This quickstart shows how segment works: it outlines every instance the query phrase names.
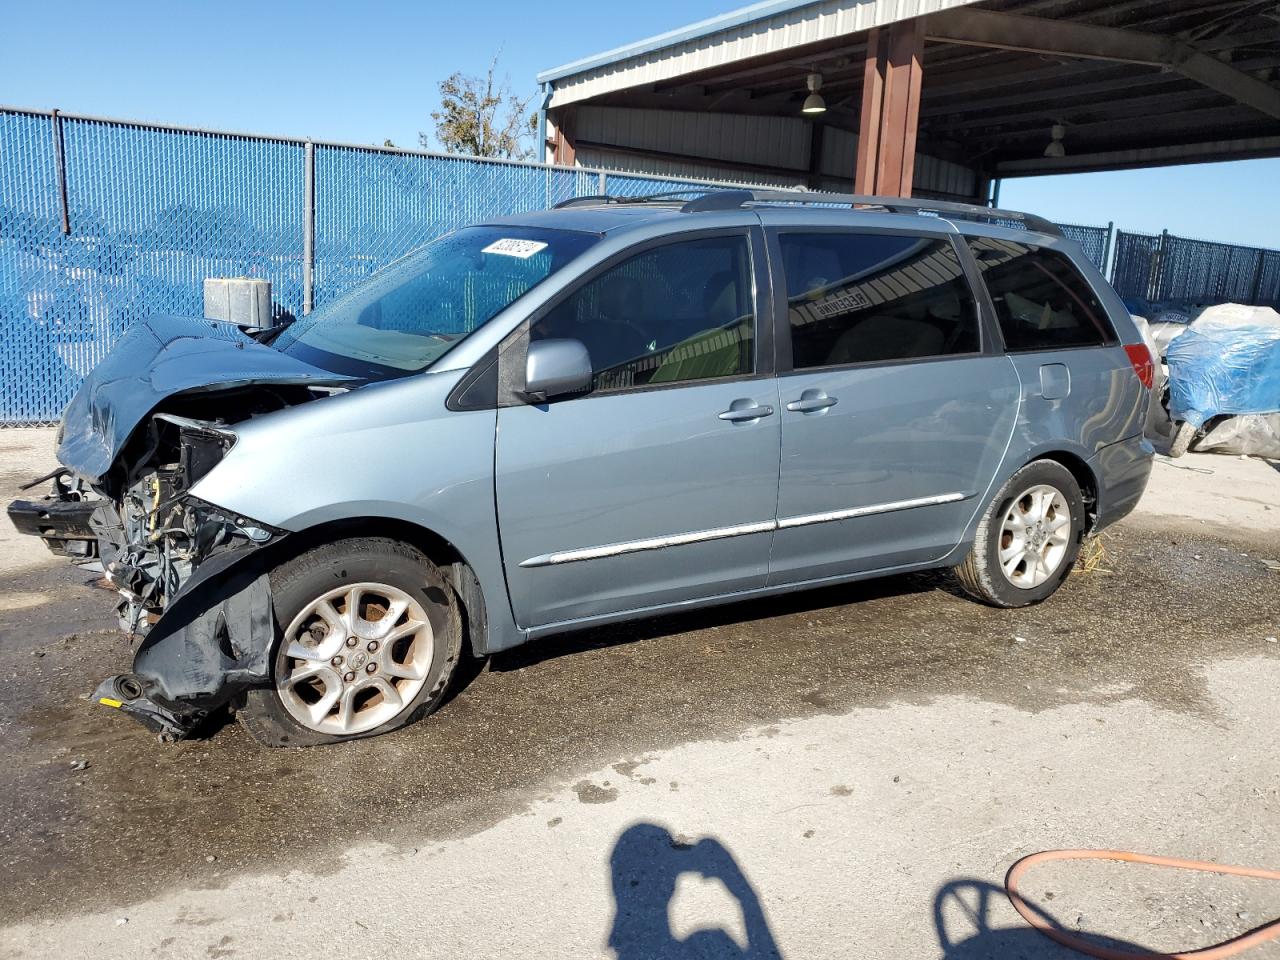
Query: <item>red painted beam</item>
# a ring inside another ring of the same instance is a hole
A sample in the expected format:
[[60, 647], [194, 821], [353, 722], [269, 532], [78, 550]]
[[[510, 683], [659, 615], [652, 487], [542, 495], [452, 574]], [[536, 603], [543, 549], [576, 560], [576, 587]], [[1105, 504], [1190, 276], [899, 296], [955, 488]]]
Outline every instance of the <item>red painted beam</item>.
[[923, 68], [924, 26], [922, 17], [871, 30], [865, 64], [858, 150], [855, 171], [855, 193], [909, 197], [912, 189]]

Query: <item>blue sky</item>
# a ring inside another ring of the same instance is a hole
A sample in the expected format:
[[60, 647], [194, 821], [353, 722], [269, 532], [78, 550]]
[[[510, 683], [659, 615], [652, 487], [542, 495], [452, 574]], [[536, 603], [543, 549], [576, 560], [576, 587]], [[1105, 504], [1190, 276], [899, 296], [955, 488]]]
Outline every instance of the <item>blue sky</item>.
[[[532, 92], [536, 72], [741, 6], [740, 0], [653, 0], [625, 4], [583, 0], [453, 2], [394, 0], [285, 2], [230, 0], [221, 3], [61, 0], [57, 4], [0, 0], [0, 103], [236, 130], [379, 144], [387, 137], [402, 146], [416, 146], [418, 130], [430, 130], [437, 81], [456, 70], [480, 73], [497, 50], [516, 90]], [[1217, 240], [1280, 247], [1280, 159], [1005, 182], [1001, 205], [1031, 210], [1059, 220], [1171, 232]]]

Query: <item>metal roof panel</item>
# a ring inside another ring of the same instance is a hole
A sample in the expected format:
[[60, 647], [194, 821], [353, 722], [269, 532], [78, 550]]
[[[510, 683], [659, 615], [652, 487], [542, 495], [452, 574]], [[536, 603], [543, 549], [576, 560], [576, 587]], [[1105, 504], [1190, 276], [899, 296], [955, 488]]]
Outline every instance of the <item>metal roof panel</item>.
[[770, 0], [540, 73], [537, 80], [554, 85], [550, 106], [556, 107], [619, 90], [773, 53], [976, 2], [972, 0]]

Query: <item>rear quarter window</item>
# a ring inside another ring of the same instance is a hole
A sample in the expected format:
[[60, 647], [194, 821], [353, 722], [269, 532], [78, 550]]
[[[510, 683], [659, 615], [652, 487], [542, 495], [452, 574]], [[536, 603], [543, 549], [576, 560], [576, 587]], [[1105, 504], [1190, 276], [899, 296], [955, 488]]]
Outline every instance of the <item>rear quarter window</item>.
[[1117, 338], [1104, 309], [1093, 289], [1070, 259], [1059, 252], [1012, 241], [970, 236], [965, 238], [993, 302], [1007, 351], [1030, 351], [1113, 344]]
[[787, 285], [788, 313], [794, 370], [859, 363], [895, 361], [977, 353], [981, 345], [976, 308], [957, 253], [949, 237], [848, 232], [802, 233], [787, 231], [778, 236]]

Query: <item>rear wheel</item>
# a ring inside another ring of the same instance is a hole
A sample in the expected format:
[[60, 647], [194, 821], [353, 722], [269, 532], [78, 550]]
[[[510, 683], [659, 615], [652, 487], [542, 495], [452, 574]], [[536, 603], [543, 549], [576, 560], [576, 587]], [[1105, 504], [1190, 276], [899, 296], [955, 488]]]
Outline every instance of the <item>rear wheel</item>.
[[1037, 460], [1018, 471], [993, 499], [979, 521], [972, 549], [954, 573], [963, 589], [978, 600], [1000, 607], [1019, 607], [1040, 602], [1055, 592], [1071, 571], [1078, 555], [1084, 527], [1084, 508], [1080, 488], [1071, 472], [1054, 460]]
[[1176, 425], [1170, 441], [1169, 454], [1170, 458], [1178, 458], [1187, 453], [1190, 445], [1197, 433], [1197, 428], [1185, 421], [1179, 421]]
[[273, 660], [272, 688], [250, 690], [238, 717], [255, 739], [269, 746], [298, 746], [337, 742], [385, 733], [418, 720], [440, 703], [459, 660], [462, 630], [458, 601], [440, 571], [418, 550], [389, 538], [347, 539], [313, 549], [285, 563], [271, 573], [272, 598], [278, 634]]

